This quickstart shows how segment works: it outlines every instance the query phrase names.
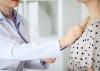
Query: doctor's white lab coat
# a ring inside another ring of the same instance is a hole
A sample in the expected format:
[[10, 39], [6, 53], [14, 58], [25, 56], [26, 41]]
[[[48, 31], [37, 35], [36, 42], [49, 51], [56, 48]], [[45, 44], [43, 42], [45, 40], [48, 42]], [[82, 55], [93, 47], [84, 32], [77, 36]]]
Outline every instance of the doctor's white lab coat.
[[[60, 55], [60, 48], [59, 44], [57, 40], [49, 41], [47, 43], [47, 41], [40, 44], [29, 41], [28, 33], [26, 29], [25, 29], [26, 27], [24, 26], [28, 24], [23, 23], [23, 21], [20, 15], [17, 15], [17, 19], [16, 24], [19, 24], [19, 30], [21, 34], [24, 38], [24, 39], [28, 41], [28, 43], [27, 43], [22, 39], [17, 30], [13, 22], [14, 21], [8, 20], [6, 19], [0, 11], [0, 71], [3, 70], [1, 71], [6, 70], [15, 71], [19, 65], [21, 60], [22, 62], [23, 60], [24, 64], [23, 69], [24, 67], [27, 68], [37, 68], [41, 67], [39, 68], [43, 67], [43, 66], [40, 61], [40, 59], [47, 58], [52, 58], [56, 57]], [[14, 13], [16, 13], [15, 10]], [[46, 67], [45, 64], [44, 66]]]

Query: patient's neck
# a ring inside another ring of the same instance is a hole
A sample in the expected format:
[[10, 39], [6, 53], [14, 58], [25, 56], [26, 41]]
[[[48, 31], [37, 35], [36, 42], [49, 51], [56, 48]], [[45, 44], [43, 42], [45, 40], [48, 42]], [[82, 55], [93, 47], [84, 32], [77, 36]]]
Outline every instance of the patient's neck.
[[91, 21], [97, 18], [100, 18], [100, 3], [99, 3], [96, 1], [93, 2], [89, 3], [88, 2], [87, 6], [90, 13], [90, 19]]

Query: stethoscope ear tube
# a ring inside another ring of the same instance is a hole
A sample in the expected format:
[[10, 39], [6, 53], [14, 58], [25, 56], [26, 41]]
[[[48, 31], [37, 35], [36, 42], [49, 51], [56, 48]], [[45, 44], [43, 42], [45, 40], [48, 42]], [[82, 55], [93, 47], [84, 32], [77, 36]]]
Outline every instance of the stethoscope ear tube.
[[[16, 27], [16, 24], [15, 25], [21, 38], [27, 43], [29, 42], [21, 35], [21, 34], [19, 30], [19, 28], [20, 22]], [[16, 19], [18, 14], [19, 6], [18, 6], [16, 10], [15, 21], [16, 22]]]

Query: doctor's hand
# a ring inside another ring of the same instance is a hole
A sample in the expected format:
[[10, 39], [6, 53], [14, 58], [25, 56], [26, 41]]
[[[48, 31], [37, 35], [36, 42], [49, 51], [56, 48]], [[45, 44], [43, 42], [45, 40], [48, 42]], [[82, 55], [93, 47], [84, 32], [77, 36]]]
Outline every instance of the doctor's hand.
[[44, 62], [49, 63], [47, 64], [54, 63], [56, 60], [56, 58], [46, 58], [48, 59], [43, 59]]
[[67, 35], [63, 37], [63, 38], [59, 40], [59, 42], [61, 46], [61, 48], [63, 48], [71, 44], [72, 43], [78, 38], [82, 35], [83, 31], [84, 31], [80, 25], [76, 26], [75, 26], [70, 29]]

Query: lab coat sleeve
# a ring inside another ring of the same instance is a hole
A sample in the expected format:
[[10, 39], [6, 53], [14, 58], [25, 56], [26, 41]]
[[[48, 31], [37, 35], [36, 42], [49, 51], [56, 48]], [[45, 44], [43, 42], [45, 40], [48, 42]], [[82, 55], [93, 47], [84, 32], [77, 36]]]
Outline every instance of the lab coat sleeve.
[[0, 59], [8, 59], [12, 60], [10, 59], [15, 60], [33, 60], [47, 58], [54, 58], [59, 56], [60, 54], [60, 49], [59, 42], [56, 40], [48, 41], [38, 44], [34, 42], [20, 44], [17, 42], [7, 37], [0, 33]]
[[46, 63], [42, 60], [34, 60], [32, 61], [25, 61], [24, 68], [29, 69], [47, 69], [49, 65], [49, 64]]

